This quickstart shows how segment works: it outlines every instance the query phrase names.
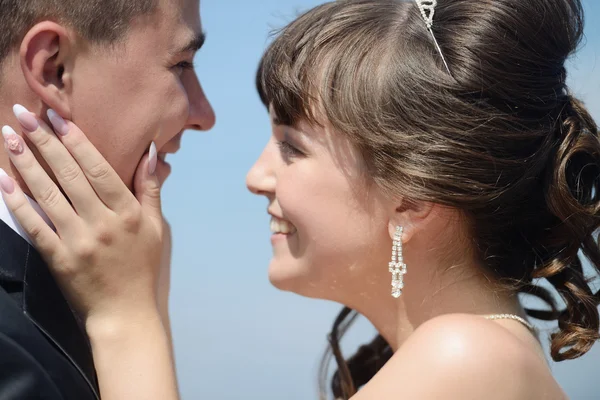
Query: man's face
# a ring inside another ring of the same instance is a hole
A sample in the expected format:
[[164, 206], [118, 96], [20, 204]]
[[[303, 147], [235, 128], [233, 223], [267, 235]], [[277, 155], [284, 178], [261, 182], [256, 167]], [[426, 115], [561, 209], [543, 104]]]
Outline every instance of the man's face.
[[[71, 103], [72, 119], [82, 129], [115, 169], [130, 188], [136, 168], [152, 142], [156, 143], [160, 158], [179, 149], [182, 134], [185, 129], [209, 130], [214, 125], [215, 116], [191, 64], [195, 53], [201, 43], [202, 30], [199, 12], [199, 0], [161, 0], [159, 9], [153, 15], [137, 17], [123, 43], [110, 50], [89, 49], [79, 56], [72, 78], [73, 86]], [[159, 161], [157, 173], [160, 178], [165, 180], [170, 171], [168, 165]]]

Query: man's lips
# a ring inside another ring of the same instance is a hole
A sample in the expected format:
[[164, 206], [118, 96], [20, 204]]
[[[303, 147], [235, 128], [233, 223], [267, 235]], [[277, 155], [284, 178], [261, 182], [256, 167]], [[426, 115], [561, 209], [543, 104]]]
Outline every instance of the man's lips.
[[157, 148], [159, 145], [158, 152], [160, 154], [174, 154], [179, 151], [181, 147], [181, 143], [183, 132], [180, 132], [169, 140], [169, 141], [161, 145], [157, 142]]
[[169, 174], [170, 176], [171, 168], [170, 164], [166, 162], [167, 155], [174, 154], [180, 150], [181, 144], [181, 139], [184, 132], [180, 132], [180, 133], [173, 137], [170, 141], [166, 143], [161, 147], [157, 153], [159, 175], [164, 175], [163, 179], [167, 179], [166, 178]]
[[161, 149], [158, 151], [157, 156], [159, 160], [164, 161], [168, 155], [177, 153], [179, 149], [179, 148], [178, 144], [177, 146], [167, 146], [170, 148], [165, 148], [166, 146]]

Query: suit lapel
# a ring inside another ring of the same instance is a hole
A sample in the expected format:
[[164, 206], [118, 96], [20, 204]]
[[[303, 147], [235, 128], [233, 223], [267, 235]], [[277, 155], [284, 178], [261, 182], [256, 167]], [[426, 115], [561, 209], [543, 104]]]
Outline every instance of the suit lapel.
[[97, 398], [99, 398], [95, 372], [89, 344], [81, 326], [58, 287], [46, 265], [37, 251], [0, 219], [0, 282], [5, 286], [16, 288], [22, 287], [22, 293], [13, 296], [20, 304], [24, 313], [57, 348], [65, 355], [81, 374], [91, 387]]

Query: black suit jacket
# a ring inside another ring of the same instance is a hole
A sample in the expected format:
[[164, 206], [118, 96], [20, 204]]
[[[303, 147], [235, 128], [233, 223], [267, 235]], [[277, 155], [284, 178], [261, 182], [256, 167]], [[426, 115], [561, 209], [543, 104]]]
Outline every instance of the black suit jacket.
[[89, 343], [74, 314], [58, 288], [46, 265], [37, 251], [0, 219], [0, 400], [27, 400], [31, 399], [58, 400], [99, 400], [97, 384]]

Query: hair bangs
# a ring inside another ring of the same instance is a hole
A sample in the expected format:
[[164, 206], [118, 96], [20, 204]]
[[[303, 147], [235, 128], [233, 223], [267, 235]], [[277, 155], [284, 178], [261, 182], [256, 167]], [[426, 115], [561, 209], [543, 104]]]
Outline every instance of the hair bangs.
[[[373, 11], [370, 3], [358, 1], [349, 5], [342, 2], [326, 3], [304, 14], [284, 28], [273, 33], [274, 39], [260, 61], [256, 79], [257, 90], [264, 105], [271, 108], [278, 123], [293, 126], [302, 120], [315, 125], [322, 125], [327, 121], [337, 130], [350, 134], [365, 120], [360, 116], [381, 100], [380, 77], [386, 75], [378, 73], [386, 65], [385, 58], [390, 56], [385, 49], [390, 37], [389, 24], [380, 24], [377, 19], [367, 19], [367, 15]], [[383, 2], [377, 12], [381, 18], [396, 19], [404, 9], [395, 1]], [[364, 20], [351, 18], [364, 13]]]

